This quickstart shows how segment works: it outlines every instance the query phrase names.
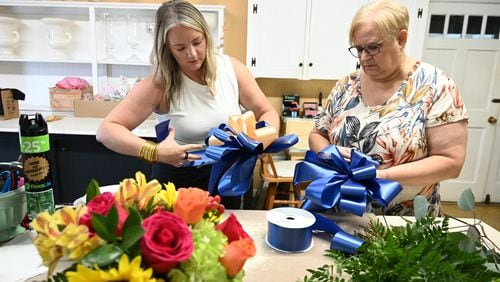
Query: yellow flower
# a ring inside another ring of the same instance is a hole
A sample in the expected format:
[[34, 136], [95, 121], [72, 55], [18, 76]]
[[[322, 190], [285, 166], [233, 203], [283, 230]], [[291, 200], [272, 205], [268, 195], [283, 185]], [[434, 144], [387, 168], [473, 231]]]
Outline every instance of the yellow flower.
[[127, 255], [123, 254], [120, 259], [118, 265], [118, 269], [112, 268], [106, 270], [96, 269], [90, 269], [82, 265], [78, 265], [76, 271], [70, 271], [65, 274], [69, 282], [104, 281], [125, 281], [136, 282], [149, 281], [153, 282], [158, 281], [162, 281], [164, 280], [152, 278], [153, 272], [151, 268], [144, 270], [141, 266], [141, 257], [137, 256], [130, 262]]
[[39, 233], [34, 237], [33, 242], [38, 252], [42, 258], [42, 261], [45, 266], [48, 266], [48, 273], [50, 276], [53, 272], [58, 262], [63, 256], [63, 252], [61, 247], [55, 244], [55, 240], [48, 237], [47, 235]]
[[46, 236], [48, 240], [55, 240], [60, 234], [59, 228], [58, 227], [56, 223], [53, 219], [53, 216], [46, 211], [46, 212], [39, 213], [36, 217], [31, 223], [31, 227], [38, 233], [36, 234], [42, 234]]
[[75, 260], [79, 260], [91, 251], [100, 245], [102, 241], [98, 236], [90, 236], [89, 230], [87, 226], [83, 225], [70, 224], [65, 228], [61, 234], [61, 236], [57, 239], [56, 244], [61, 247], [64, 255], [71, 259]]
[[102, 240], [97, 236], [90, 236], [88, 227], [84, 225], [79, 225], [80, 217], [84, 215], [87, 211], [87, 207], [83, 206], [65, 207], [56, 211], [52, 216], [47, 212], [39, 213], [36, 218], [32, 221], [31, 225], [37, 234], [33, 240], [34, 244], [43, 260], [43, 264], [49, 267], [49, 275], [53, 272], [58, 262], [63, 256], [67, 256], [71, 259], [80, 259], [96, 247], [101, 244]]
[[78, 225], [79, 223], [80, 218], [87, 213], [87, 207], [82, 205], [78, 205], [80, 206], [72, 207], [64, 207], [61, 209], [56, 210], [53, 217], [57, 225], [62, 225], [66, 226], [70, 224], [74, 224]]
[[131, 206], [136, 204], [139, 210], [144, 210], [149, 202], [161, 189], [161, 184], [157, 180], [153, 180], [147, 183], [145, 176], [142, 172], [136, 172], [136, 179], [126, 179], [121, 182], [119, 190], [115, 197], [118, 202], [123, 206]]
[[154, 197], [154, 204], [155, 206], [162, 205], [166, 206], [167, 211], [168, 210], [172, 210], [175, 203], [177, 199], [178, 192], [177, 192], [174, 184], [170, 182], [168, 184], [164, 184], [165, 189], [160, 190]]

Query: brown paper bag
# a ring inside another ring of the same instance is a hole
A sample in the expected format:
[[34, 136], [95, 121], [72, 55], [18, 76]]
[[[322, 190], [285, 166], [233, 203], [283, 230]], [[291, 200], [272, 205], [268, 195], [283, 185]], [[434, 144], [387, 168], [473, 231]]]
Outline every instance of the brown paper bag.
[[14, 100], [13, 94], [10, 89], [3, 89], [0, 91], [1, 97], [1, 102], [3, 111], [3, 115], [0, 115], [0, 119], [6, 120], [16, 118], [20, 117], [19, 116], [19, 105], [18, 100]]

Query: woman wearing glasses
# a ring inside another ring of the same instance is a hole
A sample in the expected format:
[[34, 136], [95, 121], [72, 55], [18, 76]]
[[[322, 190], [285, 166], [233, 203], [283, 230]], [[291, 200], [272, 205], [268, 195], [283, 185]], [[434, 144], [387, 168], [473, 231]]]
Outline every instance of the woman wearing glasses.
[[315, 126], [309, 136], [310, 148], [317, 153], [330, 144], [336, 144], [343, 155], [348, 161], [351, 149], [358, 150], [379, 162], [377, 177], [398, 181], [403, 187], [403, 191], [384, 210], [372, 203], [371, 211], [378, 214], [403, 215], [413, 215], [413, 199], [417, 194], [426, 197], [430, 204], [429, 214], [439, 215], [441, 211], [438, 191], [439, 181], [458, 177], [465, 159], [467, 136], [467, 113], [458, 89], [452, 79], [441, 70], [429, 64], [408, 57], [405, 53], [405, 47], [408, 36], [408, 26], [409, 18], [407, 9], [396, 1], [373, 1], [360, 8], [353, 18], [349, 35], [351, 46], [349, 50], [354, 57], [359, 58], [360, 70], [350, 74], [338, 81], [330, 93], [326, 106], [317, 118]]

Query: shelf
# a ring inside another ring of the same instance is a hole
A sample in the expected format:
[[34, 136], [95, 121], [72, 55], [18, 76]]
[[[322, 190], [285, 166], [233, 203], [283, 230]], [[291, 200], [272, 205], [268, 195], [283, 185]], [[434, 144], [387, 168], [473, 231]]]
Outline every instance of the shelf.
[[[17, 44], [13, 34], [9, 38], [9, 32], [0, 32], [0, 79], [2, 88], [17, 88], [24, 92], [28, 97], [20, 103], [21, 110], [39, 106], [43, 108], [50, 107], [48, 89], [65, 77], [74, 76], [86, 79], [93, 87], [95, 95], [103, 93], [103, 87], [119, 88], [123, 77], [129, 78], [129, 83], [133, 85], [136, 77], [145, 77], [151, 70], [149, 59], [153, 43], [154, 17], [160, 4], [148, 3], [45, 1], [12, 1], [8, 2], [0, 2], [0, 17], [16, 18], [20, 23], [16, 30], [20, 35]], [[203, 14], [209, 24], [216, 46], [223, 46], [224, 5], [196, 5]], [[131, 29], [131, 16], [136, 18], [138, 35], [134, 38], [138, 43], [136, 47], [127, 44], [127, 34]], [[53, 22], [71, 21], [69, 28], [64, 24], [49, 25], [44, 18], [51, 18]], [[135, 53], [139, 58], [138, 62], [128, 60]], [[108, 59], [111, 53], [114, 58]], [[7, 54], [11, 49], [13, 54]]]

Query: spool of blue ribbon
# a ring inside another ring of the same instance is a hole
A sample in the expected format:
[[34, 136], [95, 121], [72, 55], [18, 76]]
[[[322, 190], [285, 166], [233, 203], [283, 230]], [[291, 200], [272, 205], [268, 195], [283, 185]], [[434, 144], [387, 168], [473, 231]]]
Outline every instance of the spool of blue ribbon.
[[313, 214], [308, 211], [302, 209], [287, 207], [282, 207], [269, 210], [266, 215], [268, 223], [268, 232], [266, 238], [266, 243], [272, 248], [278, 251], [289, 253], [296, 252], [304, 252], [310, 250], [313, 244], [312, 235], [313, 226], [316, 220]]

